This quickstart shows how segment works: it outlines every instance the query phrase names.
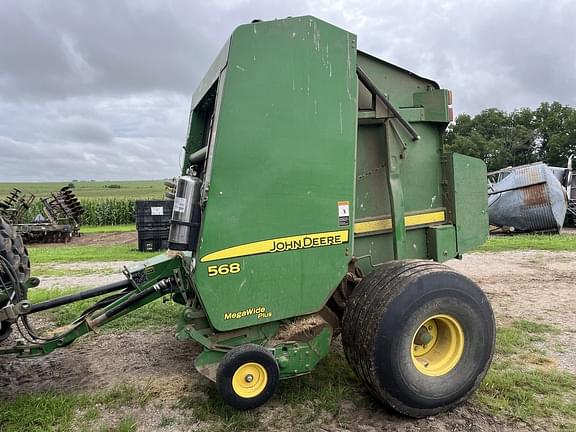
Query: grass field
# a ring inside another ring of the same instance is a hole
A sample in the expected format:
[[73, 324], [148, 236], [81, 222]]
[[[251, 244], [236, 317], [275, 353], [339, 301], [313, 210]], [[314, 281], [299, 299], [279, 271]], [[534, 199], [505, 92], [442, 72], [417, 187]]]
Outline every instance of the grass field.
[[554, 362], [540, 346], [546, 343], [547, 335], [559, 332], [557, 328], [544, 324], [519, 319], [508, 326], [503, 326], [498, 329], [496, 343], [496, 354], [489, 373], [473, 399], [490, 412], [500, 417], [523, 420], [530, 423], [534, 421], [551, 426], [551, 430], [576, 430], [576, 376], [556, 368]]
[[486, 252], [495, 252], [511, 250], [537, 250], [560, 251], [576, 251], [576, 235], [542, 234], [520, 234], [512, 236], [493, 236], [482, 246], [477, 249], [477, 251]]
[[123, 224], [121, 225], [108, 225], [96, 226], [92, 225], [82, 226], [81, 230], [82, 234], [101, 234], [105, 233], [126, 232], [136, 232], [136, 224]]
[[[8, 432], [27, 431], [67, 431], [73, 429], [78, 430], [78, 425], [73, 428], [74, 420], [81, 425], [92, 420], [99, 418], [103, 409], [125, 408], [131, 406], [145, 406], [148, 402], [149, 394], [133, 387], [127, 386], [119, 386], [110, 390], [96, 393], [85, 394], [69, 393], [44, 393], [20, 396], [13, 400], [2, 404], [0, 411], [0, 430]], [[120, 418], [113, 429], [100, 429], [121, 432], [137, 431], [133, 420], [128, 417]]]
[[118, 261], [137, 261], [144, 260], [157, 254], [157, 252], [139, 252], [135, 245], [89, 245], [85, 246], [62, 246], [58, 247], [34, 246], [28, 248], [30, 259], [33, 264], [54, 263], [67, 263], [93, 261], [109, 262]]
[[[123, 181], [112, 181], [81, 181], [73, 182], [75, 194], [81, 199], [107, 199], [111, 198], [124, 199], [163, 199], [164, 191], [163, 180]], [[31, 193], [38, 197], [41, 197], [58, 190], [72, 181], [40, 183], [31, 182], [29, 183], [0, 183], [0, 197], [6, 196], [13, 188], [17, 188], [27, 193]]]

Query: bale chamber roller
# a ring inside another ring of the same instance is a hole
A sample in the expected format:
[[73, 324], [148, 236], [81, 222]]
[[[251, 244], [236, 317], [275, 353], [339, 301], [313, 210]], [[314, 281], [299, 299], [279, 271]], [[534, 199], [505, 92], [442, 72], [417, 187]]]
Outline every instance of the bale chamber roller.
[[53, 341], [4, 351], [23, 355], [44, 354], [105, 323], [165, 294], [184, 306], [177, 327], [177, 339], [197, 341], [205, 348], [195, 361], [196, 370], [215, 382], [224, 401], [240, 410], [258, 407], [273, 395], [280, 380], [310, 373], [329, 352], [332, 339], [341, 332], [345, 354], [352, 368], [377, 398], [403, 414], [420, 417], [442, 412], [466, 400], [477, 387], [489, 367], [494, 348], [495, 326], [492, 310], [481, 289], [469, 279], [440, 263], [483, 244], [488, 234], [486, 168], [481, 160], [442, 151], [442, 134], [451, 117], [451, 94], [432, 81], [357, 50], [355, 35], [310, 16], [241, 25], [234, 31], [193, 95], [183, 171], [176, 189], [170, 237], [171, 250], [125, 271], [129, 284], [119, 284], [122, 296], [83, 315], [72, 330]]

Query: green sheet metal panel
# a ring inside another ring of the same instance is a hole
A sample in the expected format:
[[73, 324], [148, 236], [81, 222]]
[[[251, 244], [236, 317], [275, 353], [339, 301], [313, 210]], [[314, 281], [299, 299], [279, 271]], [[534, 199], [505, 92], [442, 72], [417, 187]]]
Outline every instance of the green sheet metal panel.
[[487, 206], [486, 165], [482, 160], [455, 153], [447, 155], [448, 180], [447, 193], [451, 200], [451, 217], [456, 227], [457, 248], [460, 254], [473, 249], [481, 245], [487, 240], [489, 228]]
[[[345, 274], [353, 246], [351, 225], [343, 224], [338, 203], [349, 202], [349, 213], [353, 213], [357, 98], [356, 57], [356, 39], [354, 35], [312, 17], [301, 17], [241, 26], [232, 34], [226, 70], [219, 86], [223, 90], [216, 108], [218, 125], [214, 141], [212, 172], [205, 210], [195, 278], [201, 300], [214, 327], [219, 330], [228, 330], [318, 311]], [[295, 249], [270, 253], [274, 248]]]
[[365, 53], [358, 51], [358, 64], [376, 86], [387, 96], [390, 101], [396, 108], [414, 107], [414, 94], [425, 91], [439, 89], [439, 85], [435, 82], [426, 78], [421, 77], [409, 71]]
[[454, 225], [442, 225], [440, 226], [434, 226], [427, 229], [427, 243], [430, 257], [436, 261], [441, 262], [454, 258], [457, 254], [456, 231]]
[[[399, 160], [405, 211], [407, 215], [416, 214], [435, 214], [443, 211], [445, 204], [442, 192], [441, 139], [446, 122], [424, 122], [423, 117], [411, 123], [422, 139], [414, 142], [399, 129], [407, 148], [403, 158]], [[360, 119], [358, 128], [355, 223], [390, 218], [390, 199], [386, 184], [387, 173], [385, 147], [386, 134], [383, 125], [375, 124], [374, 121]], [[358, 62], [362, 69], [401, 113], [421, 108], [414, 108], [414, 96], [426, 91], [433, 93], [439, 92], [437, 84], [433, 82], [366, 54], [358, 52]], [[361, 258], [360, 263], [364, 271], [372, 271], [371, 266], [367, 264], [370, 260], [376, 265], [393, 259], [392, 236], [389, 232], [378, 231], [367, 233], [357, 233], [355, 241], [354, 256], [371, 258]], [[406, 242], [406, 253], [408, 258], [431, 258], [427, 245], [426, 228], [429, 224], [420, 227], [408, 226]], [[426, 98], [418, 95], [417, 100]]]
[[[440, 141], [441, 133], [436, 126], [424, 124], [414, 124], [415, 128], [421, 136], [421, 140], [415, 142], [405, 140], [408, 147], [405, 154], [405, 158], [400, 161], [402, 183], [404, 191], [406, 212], [420, 211], [442, 207], [443, 203], [441, 182], [442, 174], [440, 159]], [[389, 199], [386, 187], [386, 172], [384, 146], [385, 134], [381, 125], [364, 125], [360, 124], [358, 132], [357, 175], [356, 182], [357, 191], [356, 212], [356, 219], [360, 220], [378, 217], [390, 214]]]
[[[355, 238], [355, 255], [358, 259], [358, 265], [366, 275], [372, 272], [379, 264], [394, 260], [394, 253], [392, 243], [392, 233], [389, 232]], [[428, 251], [426, 228], [420, 228], [416, 229], [409, 229], [406, 234], [406, 259], [421, 259], [430, 258]]]
[[386, 159], [384, 142], [386, 138], [384, 126], [375, 124], [360, 124], [358, 128], [356, 186], [355, 219], [368, 219], [390, 214], [390, 208], [388, 192], [386, 188], [386, 170], [385, 161]]

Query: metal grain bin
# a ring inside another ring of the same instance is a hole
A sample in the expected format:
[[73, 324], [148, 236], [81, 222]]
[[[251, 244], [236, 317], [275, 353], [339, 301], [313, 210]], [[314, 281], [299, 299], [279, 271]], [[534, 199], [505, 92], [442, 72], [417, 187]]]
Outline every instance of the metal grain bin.
[[562, 185], [546, 164], [540, 162], [534, 164], [522, 166], [491, 174], [496, 181], [489, 186], [489, 220], [491, 225], [510, 228], [515, 231], [536, 232], [558, 231], [562, 228], [568, 204], [566, 192]]

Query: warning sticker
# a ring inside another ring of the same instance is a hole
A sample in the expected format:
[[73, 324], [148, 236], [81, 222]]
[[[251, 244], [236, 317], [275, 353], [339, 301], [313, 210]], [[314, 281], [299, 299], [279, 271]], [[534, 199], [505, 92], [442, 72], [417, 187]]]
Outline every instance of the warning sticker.
[[177, 197], [174, 199], [174, 205], [173, 207], [174, 211], [179, 212], [184, 212], [186, 208], [187, 202], [187, 198]]
[[151, 207], [151, 215], [154, 216], [160, 216], [164, 215], [164, 208], [162, 207]]
[[341, 226], [348, 226], [350, 222], [349, 202], [347, 201], [342, 201], [337, 203], [338, 205], [338, 225]]

